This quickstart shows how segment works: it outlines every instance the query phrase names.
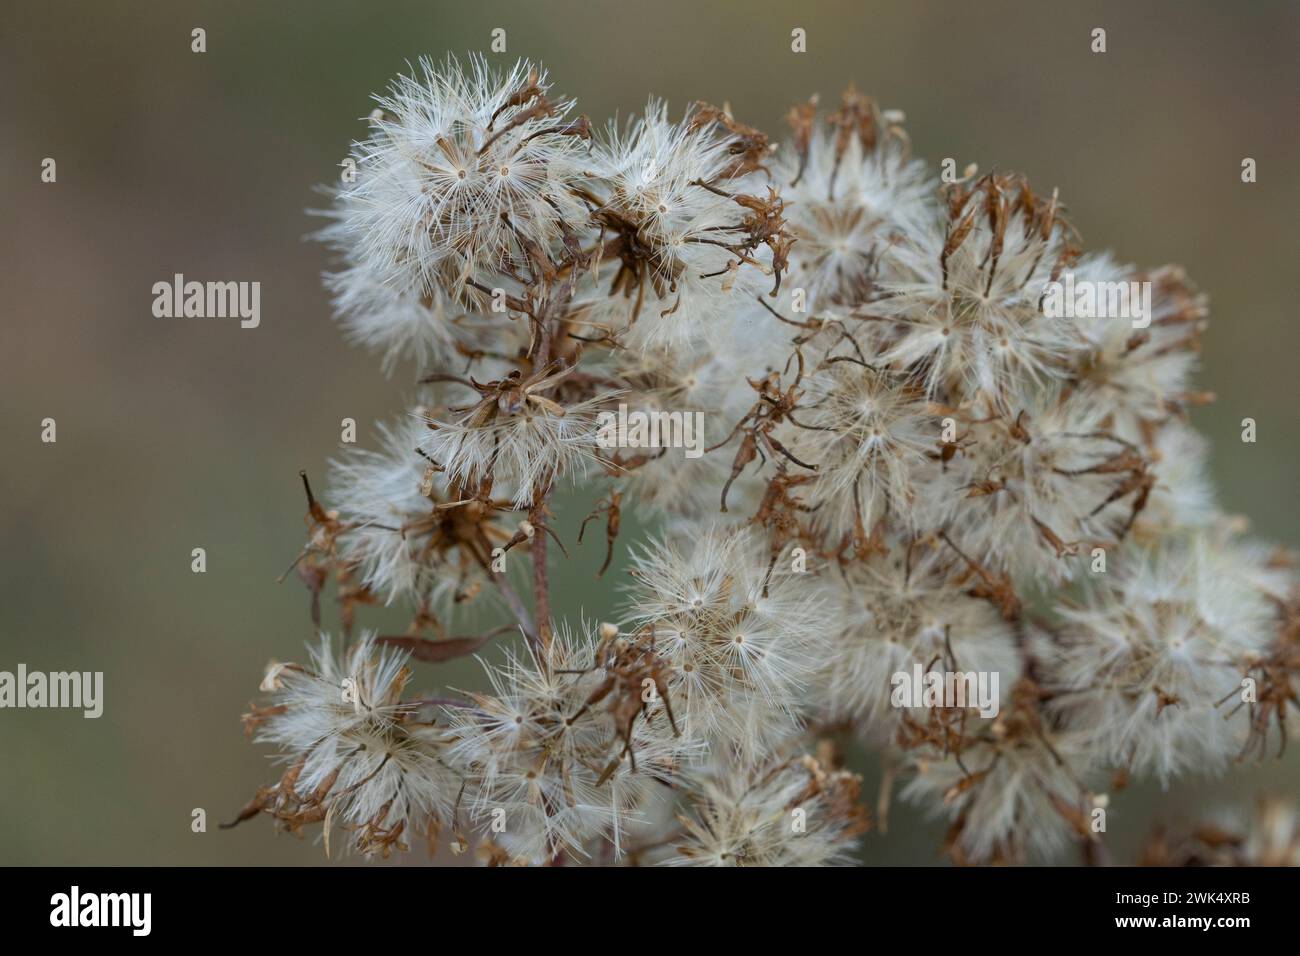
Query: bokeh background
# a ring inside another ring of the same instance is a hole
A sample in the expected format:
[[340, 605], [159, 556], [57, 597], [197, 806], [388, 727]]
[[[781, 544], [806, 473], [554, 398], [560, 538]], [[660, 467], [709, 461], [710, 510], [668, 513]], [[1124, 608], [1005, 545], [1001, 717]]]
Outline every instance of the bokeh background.
[[[1086, 241], [1140, 265], [1180, 262], [1212, 299], [1202, 381], [1220, 400], [1195, 416], [1215, 444], [1213, 467], [1226, 509], [1248, 515], [1262, 535], [1300, 547], [1296, 224], [1300, 208], [1300, 5], [1281, 2], [774, 2], [549, 0], [537, 2], [163, 2], [10, 0], [0, 29], [0, 308], [0, 669], [104, 670], [106, 714], [96, 721], [71, 711], [0, 711], [0, 864], [323, 864], [320, 846], [273, 834], [268, 819], [217, 830], [272, 773], [267, 752], [243, 741], [238, 720], [269, 658], [297, 659], [310, 632], [305, 591], [295, 580], [274, 583], [302, 543], [301, 467], [322, 478], [345, 416], [359, 421], [361, 443], [414, 392], [411, 368], [385, 380], [373, 358], [342, 343], [318, 281], [326, 251], [306, 241], [314, 184], [332, 179], [376, 92], [418, 55], [488, 49], [492, 28], [507, 30], [508, 55], [539, 58], [595, 121], [637, 111], [652, 91], [679, 108], [695, 98], [731, 103], [738, 117], [778, 133], [787, 105], [818, 91], [827, 103], [848, 83], [905, 112], [918, 156], [1025, 171], [1040, 189], [1060, 188]], [[1175, 821], [1260, 792], [1295, 793], [1300, 759], [1290, 757], [1214, 780], [1132, 787], [1111, 804], [1110, 839], [1119, 857], [1129, 856], [1155, 820]], [[189, 278], [262, 282], [262, 327], [243, 331], [235, 320], [154, 319], [151, 286], [179, 271]], [[896, 806], [888, 837], [868, 836], [863, 858], [880, 863], [935, 864], [943, 826]], [[610, 585], [592, 583], [602, 547], [599, 534], [561, 573], [557, 612], [601, 614], [614, 604]], [[420, 667], [424, 684], [473, 682], [473, 666]], [[568, 541], [591, 498], [578, 492], [561, 511]], [[1259, 443], [1242, 445], [1239, 421], [1257, 419]], [[807, 29], [808, 53], [790, 53], [790, 30]], [[57, 159], [57, 184], [39, 182], [42, 158]], [[1091, 54], [1089, 32], [1105, 27], [1109, 51]], [[207, 29], [207, 53], [190, 52], [190, 29]], [[57, 419], [57, 444], [40, 443], [40, 421]], [[1240, 161], [1256, 158], [1259, 182], [1241, 183]], [[192, 548], [207, 549], [207, 574], [190, 572]], [[208, 833], [191, 833], [191, 809], [207, 810]]]

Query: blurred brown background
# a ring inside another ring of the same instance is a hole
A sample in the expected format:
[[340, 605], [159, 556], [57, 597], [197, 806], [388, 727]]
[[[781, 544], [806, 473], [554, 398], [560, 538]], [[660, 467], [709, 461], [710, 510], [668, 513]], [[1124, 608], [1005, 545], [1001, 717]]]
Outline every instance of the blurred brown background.
[[[1221, 397], [1196, 419], [1211, 438], [1224, 507], [1250, 515], [1262, 535], [1299, 546], [1296, 277], [1294, 225], [1300, 208], [1299, 7], [1294, 3], [749, 2], [548, 0], [540, 2], [15, 2], [7, 4], [0, 45], [3, 307], [0, 498], [0, 668], [104, 670], [106, 711], [99, 721], [68, 711], [0, 711], [0, 864], [323, 863], [321, 847], [272, 834], [268, 820], [216, 830], [272, 773], [265, 750], [244, 743], [237, 720], [269, 658], [297, 659], [309, 632], [305, 593], [298, 582], [274, 583], [302, 542], [300, 467], [322, 477], [343, 417], [355, 417], [367, 444], [372, 421], [396, 414], [413, 391], [409, 367], [386, 381], [371, 357], [342, 343], [318, 281], [326, 252], [306, 241], [314, 184], [331, 179], [371, 107], [368, 97], [419, 55], [487, 49], [493, 27], [507, 29], [509, 55], [539, 58], [593, 120], [636, 112], [653, 91], [678, 109], [694, 98], [731, 103], [740, 118], [778, 133], [786, 106], [817, 91], [828, 102], [849, 82], [906, 113], [918, 156], [1024, 170], [1041, 189], [1059, 186], [1087, 243], [1141, 265], [1181, 262], [1213, 302], [1202, 383]], [[1137, 786], [1111, 804], [1111, 842], [1123, 857], [1155, 818], [1173, 819], [1259, 792], [1294, 793], [1299, 776], [1294, 756], [1217, 781], [1184, 781], [1163, 798], [1155, 786]], [[151, 286], [179, 272], [193, 279], [262, 282], [262, 327], [243, 331], [236, 320], [154, 319]], [[868, 837], [869, 862], [933, 863], [943, 828], [900, 807], [888, 838]], [[565, 571], [557, 611], [601, 613], [614, 602], [592, 579], [600, 538]], [[1259, 444], [1240, 444], [1239, 421], [1259, 421]], [[208, 573], [190, 573], [191, 548], [207, 548]], [[57, 419], [58, 444], [39, 442], [42, 418]], [[1240, 183], [1244, 156], [1258, 160], [1259, 183]], [[790, 53], [790, 30], [807, 29], [808, 53]], [[208, 833], [190, 833], [190, 810], [207, 809]], [[1089, 32], [1105, 27], [1109, 52], [1091, 54]], [[57, 159], [57, 184], [39, 182], [42, 158]], [[190, 52], [190, 30], [206, 28], [208, 52]], [[451, 683], [472, 681], [472, 667], [456, 667]], [[570, 531], [586, 504], [567, 508]]]

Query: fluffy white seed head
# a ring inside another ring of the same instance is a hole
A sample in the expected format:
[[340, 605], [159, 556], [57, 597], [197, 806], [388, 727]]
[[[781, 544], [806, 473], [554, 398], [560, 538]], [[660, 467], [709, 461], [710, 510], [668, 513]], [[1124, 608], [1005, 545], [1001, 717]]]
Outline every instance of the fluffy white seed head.
[[908, 709], [892, 706], [893, 676], [901, 672], [911, 679], [915, 665], [928, 670], [998, 674], [998, 691], [1004, 699], [1020, 676], [1022, 664], [1012, 628], [990, 602], [970, 597], [954, 585], [954, 573], [960, 566], [935, 545], [915, 542], [902, 545], [833, 577], [836, 620], [824, 666], [815, 678], [813, 697], [821, 702], [829, 719], [852, 721], [862, 734], [877, 743], [893, 740]]
[[331, 466], [331, 494], [347, 530], [338, 541], [339, 556], [360, 571], [360, 584], [389, 603], [402, 598], [420, 608], [446, 608], [480, 592], [487, 579], [477, 559], [446, 536], [444, 523], [455, 517], [444, 506], [450, 504], [448, 484], [417, 451], [429, 431], [413, 414], [395, 425], [379, 425], [381, 451], [349, 447]]
[[441, 290], [454, 297], [469, 296], [467, 283], [483, 274], [508, 270], [522, 259], [518, 238], [545, 248], [559, 239], [563, 221], [582, 218], [581, 205], [569, 188], [583, 178], [585, 165], [584, 124], [567, 119], [569, 101], [550, 98], [546, 74], [524, 60], [505, 73], [494, 71], [482, 57], [474, 56], [464, 66], [453, 58], [440, 65], [421, 59], [417, 76], [399, 77], [372, 117], [370, 138], [356, 145], [357, 178], [337, 188], [332, 224], [323, 235], [376, 281], [399, 295], [421, 297]]
[[1244, 711], [1225, 719], [1238, 698], [1250, 663], [1262, 654], [1274, 630], [1272, 605], [1259, 587], [1258, 555], [1202, 531], [1168, 539], [1152, 551], [1134, 549], [1117, 556], [1106, 575], [1093, 580], [1081, 603], [1058, 609], [1064, 624], [1059, 650], [1044, 661], [1045, 680], [1056, 692], [1052, 706], [1111, 764], [1155, 777], [1163, 783], [1187, 772], [1214, 772], [1242, 750], [1248, 729]]
[[785, 432], [796, 457], [817, 467], [816, 476], [808, 491], [808, 500], [816, 504], [815, 524], [837, 540], [872, 528], [887, 511], [904, 527], [915, 513], [911, 505], [917, 493], [916, 476], [940, 443], [942, 425], [918, 389], [841, 351], [825, 359], [820, 369], [806, 380], [806, 412], [800, 411], [796, 422]]
[[353, 846], [368, 855], [406, 848], [406, 841], [436, 831], [447, 818], [458, 783], [444, 760], [446, 744], [442, 730], [417, 718], [416, 708], [401, 701], [411, 675], [404, 655], [377, 648], [368, 635], [337, 657], [324, 634], [307, 665], [273, 664], [263, 685], [271, 689], [271, 706], [249, 716], [257, 741], [276, 745], [289, 768], [281, 782], [264, 793], [264, 807], [294, 832], [305, 823], [324, 821], [327, 838], [332, 825], [354, 832]]
[[629, 347], [651, 350], [681, 347], [701, 339], [718, 341], [725, 332], [727, 313], [772, 285], [769, 252], [764, 246], [741, 254], [734, 249], [746, 239], [746, 210], [733, 196], [766, 192], [765, 181], [754, 175], [738, 175], [734, 136], [694, 110], [677, 123], [670, 121], [666, 103], [651, 99], [643, 116], [621, 129], [612, 124], [593, 149], [594, 179], [606, 199], [592, 214], [601, 231], [606, 260], [594, 271], [581, 303], [586, 320], [620, 334]]
[[[608, 840], [618, 853], [624, 831], [635, 819], [650, 790], [671, 779], [679, 757], [690, 749], [673, 734], [667, 712], [661, 707], [641, 709], [643, 685], [609, 687], [603, 697], [597, 693], [610, 677], [598, 638], [585, 626], [578, 634], [561, 625], [545, 652], [506, 653], [504, 664], [486, 667], [493, 692], [469, 694], [474, 706], [452, 711], [453, 756], [466, 772], [470, 787], [466, 805], [476, 828], [515, 859], [542, 863], [561, 851], [583, 856], [594, 839]], [[617, 720], [628, 692], [633, 693], [631, 722]]]
[[882, 264], [881, 297], [871, 305], [872, 313], [890, 320], [882, 330], [880, 361], [916, 375], [928, 394], [952, 404], [978, 399], [1002, 409], [1014, 408], [1032, 390], [1053, 377], [1060, 377], [1078, 339], [1067, 319], [1050, 316], [1040, 305], [1047, 284], [1073, 253], [1056, 211], [1056, 200], [1035, 200], [1024, 183], [989, 175], [968, 191], [960, 185], [950, 193], [947, 212], [932, 218], [919, 233], [891, 247]]
[[580, 477], [603, 459], [598, 440], [597, 412], [610, 403], [611, 396], [606, 395], [564, 407], [536, 406], [524, 401], [500, 410], [506, 399], [487, 399], [498, 407], [486, 420], [481, 411], [468, 411], [451, 420], [426, 419], [431, 426], [420, 443], [422, 450], [442, 467], [447, 479], [463, 487], [476, 488], [490, 478], [499, 482], [499, 492], [510, 494], [515, 508], [526, 508], [539, 499], [541, 492], [559, 477], [569, 481]]
[[710, 528], [688, 543], [659, 542], [634, 557], [634, 582], [629, 593], [632, 623], [652, 630], [657, 647], [676, 673], [669, 688], [686, 737], [725, 740], [749, 752], [787, 736], [797, 727], [801, 692], [814, 666], [818, 644], [825, 636], [825, 609], [815, 590], [796, 575], [778, 569], [767, 575], [769, 554], [749, 533]]
[[784, 144], [773, 166], [773, 175], [790, 207], [789, 220], [797, 241], [791, 253], [788, 285], [805, 289], [810, 311], [838, 304], [856, 305], [870, 295], [877, 264], [892, 243], [919, 233], [932, 214], [937, 186], [924, 163], [911, 157], [908, 143], [900, 128], [886, 122], [872, 105], [864, 123], [871, 135], [842, 136], [843, 127], [814, 122], [806, 147], [794, 141]]
[[1080, 777], [1088, 772], [1091, 750], [1075, 735], [1044, 731], [1044, 736], [1020, 728], [989, 733], [963, 746], [960, 755], [933, 750], [914, 751], [909, 757], [912, 774], [903, 788], [903, 797], [953, 821], [947, 850], [958, 862], [974, 864], [1040, 862], [1056, 858], [1072, 840], [1091, 833], [1091, 814], [1098, 804]]
[[857, 803], [861, 778], [844, 770], [826, 770], [813, 757], [778, 758], [747, 765], [732, 756], [723, 756], [696, 775], [689, 797], [690, 813], [683, 818], [684, 832], [667, 861], [670, 865], [720, 867], [763, 866], [827, 866], [849, 863], [859, 834], [867, 829], [867, 819]]

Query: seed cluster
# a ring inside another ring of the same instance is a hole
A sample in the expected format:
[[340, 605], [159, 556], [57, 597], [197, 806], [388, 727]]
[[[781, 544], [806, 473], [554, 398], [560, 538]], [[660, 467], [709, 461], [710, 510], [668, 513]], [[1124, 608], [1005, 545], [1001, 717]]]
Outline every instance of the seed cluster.
[[[844, 745], [866, 743], [886, 768], [880, 815], [895, 790], [951, 820], [946, 849], [961, 863], [1054, 859], [1072, 845], [1099, 859], [1111, 796], [1131, 775], [1169, 782], [1279, 745], [1295, 727], [1300, 591], [1290, 557], [1256, 543], [1217, 506], [1187, 409], [1210, 398], [1191, 386], [1207, 304], [1177, 267], [1142, 270], [1085, 248], [1060, 199], [1007, 172], [944, 177], [913, 155], [903, 116], [850, 89], [829, 113], [813, 99], [790, 110], [791, 136], [778, 144], [722, 108], [696, 103], [677, 121], [659, 100], [630, 122], [597, 129], [528, 62], [501, 74], [476, 59], [422, 64], [381, 98], [319, 234], [338, 255], [327, 281], [342, 328], [392, 369], [412, 361], [420, 373], [419, 405], [380, 432], [380, 451], [348, 451], [333, 466], [326, 507], [308, 490], [309, 541], [296, 562], [320, 628], [320, 596], [334, 582], [346, 645], [338, 657], [324, 637], [307, 665], [274, 664], [263, 685], [271, 700], [247, 715], [250, 732], [281, 751], [287, 770], [239, 815], [269, 814], [288, 830], [343, 828], [358, 852], [386, 855], [418, 838], [496, 865], [564, 862], [790, 866], [847, 862], [869, 824]], [[604, 570], [629, 549], [619, 536], [624, 508], [634, 508], [657, 536], [633, 546], [621, 617], [608, 623], [572, 619], [551, 606], [550, 569], [574, 547], [556, 531], [552, 502], [562, 487], [591, 511], [581, 530], [604, 527]], [[701, 413], [702, 455], [658, 444], [610, 448], [602, 415]], [[915, 671], [993, 676], [994, 700], [899, 705], [896, 682]], [[412, 662], [434, 664], [482, 650], [488, 689], [412, 696]], [[1136, 288], [1142, 315], [1049, 306], [1062, 289]], [[354, 636], [357, 609], [378, 603], [410, 606], [407, 634]], [[471, 604], [509, 622], [484, 634], [451, 634]], [[1191, 838], [1151, 856], [1204, 855]]]

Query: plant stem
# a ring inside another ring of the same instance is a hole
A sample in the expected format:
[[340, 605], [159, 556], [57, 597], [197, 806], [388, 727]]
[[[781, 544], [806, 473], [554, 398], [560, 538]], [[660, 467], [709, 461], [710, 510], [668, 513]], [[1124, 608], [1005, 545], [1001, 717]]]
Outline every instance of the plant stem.
[[533, 585], [534, 607], [538, 624], [538, 636], [542, 649], [548, 648], [551, 640], [549, 577], [547, 561], [548, 555], [548, 542], [544, 527], [547, 517], [547, 506], [553, 486], [553, 477], [537, 502], [530, 511], [530, 520], [536, 530], [529, 547], [533, 566]]
[[[529, 518], [535, 530], [533, 539], [530, 543], [530, 554], [533, 566], [533, 586], [534, 606], [537, 622], [539, 643], [543, 652], [549, 648], [552, 635], [548, 567], [548, 541], [544, 529], [547, 518], [547, 506], [554, 484], [555, 474], [548, 475], [543, 491], [537, 497], [530, 510]], [[550, 360], [551, 330], [546, 309], [536, 324], [537, 334], [531, 368], [535, 370], [544, 369]]]

